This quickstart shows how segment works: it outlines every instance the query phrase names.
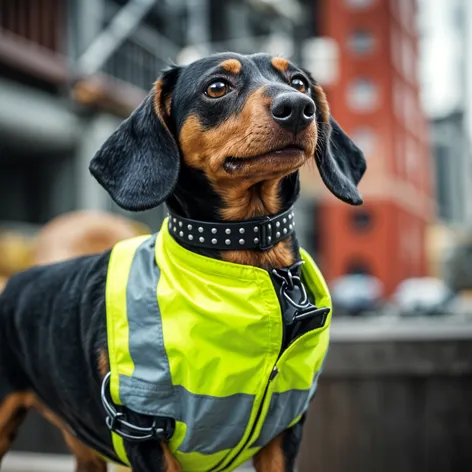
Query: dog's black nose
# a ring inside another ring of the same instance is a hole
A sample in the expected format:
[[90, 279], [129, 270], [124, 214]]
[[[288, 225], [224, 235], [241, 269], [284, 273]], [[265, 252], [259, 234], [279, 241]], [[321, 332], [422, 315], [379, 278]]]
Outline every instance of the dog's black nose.
[[299, 92], [288, 92], [280, 95], [273, 99], [271, 110], [273, 118], [283, 127], [295, 133], [299, 132], [306, 128], [314, 119], [315, 115], [315, 104], [311, 98]]

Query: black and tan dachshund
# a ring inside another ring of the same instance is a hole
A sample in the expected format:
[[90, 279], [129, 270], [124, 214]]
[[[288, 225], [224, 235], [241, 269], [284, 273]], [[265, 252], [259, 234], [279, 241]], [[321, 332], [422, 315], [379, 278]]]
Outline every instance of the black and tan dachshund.
[[[224, 53], [199, 60], [187, 66], [174, 66], [164, 72], [144, 101], [104, 144], [91, 162], [91, 172], [121, 207], [133, 211], [150, 209], [164, 202], [174, 214], [201, 221], [230, 222], [277, 214], [292, 206], [299, 194], [298, 169], [313, 159], [325, 184], [337, 198], [355, 206], [363, 203], [357, 187], [366, 167], [363, 155], [331, 116], [324, 92], [308, 72], [281, 58], [260, 54], [246, 56]], [[77, 471], [97, 472], [106, 470], [106, 464], [93, 450], [107, 457], [116, 458], [100, 397], [100, 386], [108, 368], [105, 298], [105, 286], [110, 251], [104, 253], [28, 270], [13, 277], [0, 297], [0, 460], [8, 450], [28, 410], [33, 407], [62, 429], [67, 442], [77, 459]], [[300, 259], [297, 238], [293, 235], [268, 249], [216, 250], [187, 245], [187, 249], [210, 257], [270, 270], [290, 266]], [[303, 420], [264, 447], [253, 459], [257, 472], [291, 472], [301, 439]], [[164, 442], [124, 443], [134, 472], [178, 472], [180, 468]]]

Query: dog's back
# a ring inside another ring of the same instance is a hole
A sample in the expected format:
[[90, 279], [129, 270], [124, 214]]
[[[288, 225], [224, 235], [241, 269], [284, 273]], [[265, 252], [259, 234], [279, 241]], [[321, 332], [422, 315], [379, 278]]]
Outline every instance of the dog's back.
[[[45, 226], [38, 236], [34, 263], [40, 265], [13, 275], [0, 292], [0, 432], [7, 442], [0, 441], [0, 461], [14, 437], [29, 408], [36, 408], [49, 420], [62, 429], [68, 444], [78, 457], [85, 455], [84, 462], [93, 461], [101, 472], [102, 462], [71, 436], [63, 420], [82, 438], [93, 445], [97, 437], [108, 437], [101, 415], [100, 399], [89, 393], [96, 390], [100, 379], [93, 377], [99, 370], [100, 352], [106, 345], [106, 334], [104, 297], [109, 251], [101, 253], [122, 239], [140, 234], [144, 230], [123, 218], [97, 212], [76, 212], [58, 218]], [[98, 444], [96, 449], [104, 454], [109, 452]], [[70, 411], [81, 411], [80, 416], [72, 417]], [[97, 233], [103, 233], [104, 237], [96, 238]]]
[[[82, 348], [81, 342], [89, 336], [88, 328], [92, 322], [91, 318], [99, 307], [93, 306], [93, 299], [84, 296], [85, 292], [92, 295], [98, 288], [97, 301], [103, 301], [103, 292], [108, 254], [98, 256], [88, 256], [47, 266], [34, 267], [13, 276], [8, 282], [0, 297], [0, 320], [2, 327], [0, 334], [2, 353], [6, 358], [0, 358], [0, 368], [11, 370], [9, 377], [16, 389], [29, 387], [28, 378], [45, 379], [49, 376], [49, 370], [42, 367], [68, 363], [65, 352], [56, 352], [61, 343], [53, 342], [59, 338], [68, 339], [68, 347]], [[51, 371], [51, 378], [47, 382], [57, 386], [58, 377]], [[74, 366], [68, 365], [68, 371], [77, 369], [77, 358], [74, 358]]]
[[[96, 437], [109, 437], [103, 421], [100, 399], [89, 392], [96, 390], [98, 383], [99, 347], [106, 346], [106, 335], [104, 295], [109, 252], [99, 255], [88, 256], [51, 265], [31, 268], [12, 277], [8, 282], [0, 298], [0, 417], [16, 431], [17, 418], [31, 408], [36, 408], [67, 434], [67, 429], [61, 418], [81, 437], [93, 444]], [[71, 411], [80, 412], [80, 415], [71, 416]], [[97, 445], [97, 451], [107, 453]]]

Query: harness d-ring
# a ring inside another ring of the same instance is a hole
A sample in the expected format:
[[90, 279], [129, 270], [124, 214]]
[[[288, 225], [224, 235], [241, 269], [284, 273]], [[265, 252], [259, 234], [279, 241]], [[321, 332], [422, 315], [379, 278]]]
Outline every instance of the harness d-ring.
[[134, 424], [128, 421], [126, 411], [124, 407], [119, 407], [114, 404], [111, 398], [109, 390], [111, 371], [104, 377], [101, 388], [101, 400], [107, 414], [106, 420], [106, 424], [110, 431], [115, 433], [125, 439], [136, 442], [140, 442], [152, 440], [169, 440], [173, 433], [175, 428], [175, 422], [171, 418], [161, 417], [154, 417], [150, 426], [145, 427]]

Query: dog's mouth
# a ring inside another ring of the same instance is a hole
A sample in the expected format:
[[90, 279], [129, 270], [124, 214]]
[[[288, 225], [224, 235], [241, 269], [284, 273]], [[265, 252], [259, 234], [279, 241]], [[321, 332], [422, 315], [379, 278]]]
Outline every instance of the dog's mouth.
[[280, 148], [271, 150], [262, 154], [250, 157], [235, 157], [231, 156], [227, 158], [224, 163], [224, 169], [228, 172], [234, 172], [249, 166], [253, 166], [262, 163], [266, 165], [273, 166], [287, 165], [289, 163], [294, 160], [298, 161], [304, 156], [305, 150], [302, 146], [296, 145], [291, 145]]

